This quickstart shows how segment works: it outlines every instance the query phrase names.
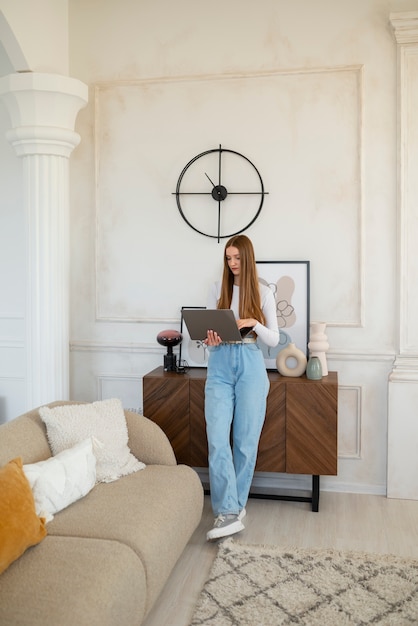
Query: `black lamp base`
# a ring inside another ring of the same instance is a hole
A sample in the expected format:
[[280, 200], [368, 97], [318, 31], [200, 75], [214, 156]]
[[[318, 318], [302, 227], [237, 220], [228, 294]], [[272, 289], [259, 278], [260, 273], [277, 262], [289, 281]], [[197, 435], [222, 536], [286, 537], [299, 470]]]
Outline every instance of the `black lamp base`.
[[177, 371], [176, 355], [173, 352], [173, 347], [178, 345], [182, 341], [182, 337], [181, 333], [175, 330], [166, 330], [160, 332], [157, 336], [157, 340], [159, 344], [167, 347], [167, 352], [164, 356], [164, 371]]
[[176, 371], [177, 367], [176, 360], [176, 355], [172, 353], [167, 353], [164, 357], [164, 371]]

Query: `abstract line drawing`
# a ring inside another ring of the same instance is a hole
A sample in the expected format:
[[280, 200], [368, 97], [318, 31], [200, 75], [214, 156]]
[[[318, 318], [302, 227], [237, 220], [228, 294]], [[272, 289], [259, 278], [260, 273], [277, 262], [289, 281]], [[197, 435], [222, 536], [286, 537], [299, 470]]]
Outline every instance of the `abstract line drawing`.
[[257, 266], [260, 282], [268, 286], [273, 292], [275, 299], [278, 325], [281, 337], [278, 346], [270, 348], [260, 341], [259, 345], [262, 351], [267, 369], [276, 369], [276, 360], [278, 353], [290, 343], [293, 343], [308, 356], [310, 305], [310, 261], [257, 261]]

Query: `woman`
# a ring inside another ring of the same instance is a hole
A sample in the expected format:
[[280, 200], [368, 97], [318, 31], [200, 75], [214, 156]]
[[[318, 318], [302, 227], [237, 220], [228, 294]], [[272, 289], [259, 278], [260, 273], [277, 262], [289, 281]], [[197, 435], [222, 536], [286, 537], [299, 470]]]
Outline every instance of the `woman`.
[[209, 474], [212, 506], [215, 517], [214, 527], [206, 534], [209, 541], [234, 534], [244, 529], [243, 518], [256, 463], [259, 440], [264, 421], [269, 384], [262, 352], [256, 342], [257, 338], [272, 348], [278, 344], [279, 338], [275, 300], [270, 289], [258, 281], [253, 245], [246, 235], [236, 235], [227, 242], [224, 251], [224, 265], [222, 282], [213, 284], [208, 297], [207, 308], [233, 309], [239, 329], [249, 329], [250, 333], [239, 343], [224, 343], [216, 332], [209, 330], [205, 341], [209, 348], [209, 357], [205, 390], [205, 414], [209, 454]]

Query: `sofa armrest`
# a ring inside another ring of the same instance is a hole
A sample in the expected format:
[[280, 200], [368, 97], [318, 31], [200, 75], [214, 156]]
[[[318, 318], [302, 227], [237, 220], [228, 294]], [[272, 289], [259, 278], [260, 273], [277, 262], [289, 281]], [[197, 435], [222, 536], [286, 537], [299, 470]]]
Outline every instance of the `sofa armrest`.
[[0, 426], [0, 467], [15, 457], [21, 457], [24, 463], [33, 463], [47, 459], [51, 456], [50, 448], [47, 440], [45, 427], [39, 417], [37, 410], [33, 410], [1, 425]]
[[142, 415], [126, 410], [125, 413], [127, 423], [129, 438], [128, 444], [133, 455], [145, 464], [170, 465], [177, 465], [177, 463], [173, 449], [169, 440], [160, 427], [155, 423]]

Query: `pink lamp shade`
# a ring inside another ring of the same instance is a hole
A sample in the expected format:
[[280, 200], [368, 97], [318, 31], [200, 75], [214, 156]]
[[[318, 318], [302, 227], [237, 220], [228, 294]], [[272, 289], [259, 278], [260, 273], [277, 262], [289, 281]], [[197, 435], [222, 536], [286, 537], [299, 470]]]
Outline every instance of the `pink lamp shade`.
[[183, 338], [181, 333], [175, 330], [164, 330], [157, 334], [157, 341], [159, 344], [167, 347], [167, 353], [164, 357], [164, 371], [176, 371], [177, 367], [176, 360], [176, 356], [173, 352], [173, 347], [181, 343]]

